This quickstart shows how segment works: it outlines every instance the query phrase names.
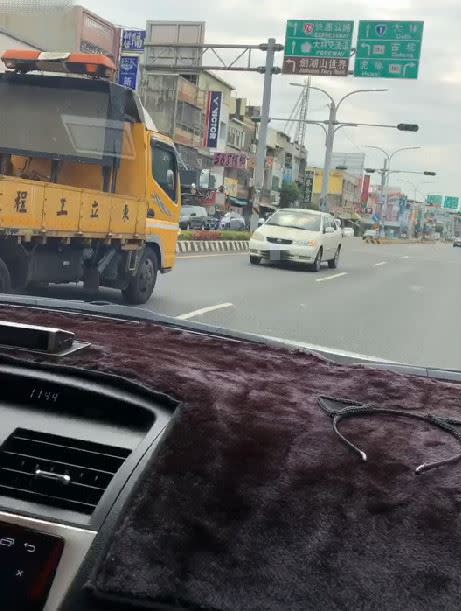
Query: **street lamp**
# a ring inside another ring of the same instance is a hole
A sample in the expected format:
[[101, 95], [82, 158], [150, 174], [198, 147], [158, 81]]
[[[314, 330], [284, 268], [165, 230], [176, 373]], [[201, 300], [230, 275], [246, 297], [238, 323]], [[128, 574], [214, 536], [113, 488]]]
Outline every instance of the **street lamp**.
[[[382, 177], [382, 183], [383, 203], [381, 215], [383, 221], [387, 210], [389, 190], [389, 182], [391, 170], [391, 162], [394, 156], [404, 151], [413, 150], [417, 150], [421, 148], [420, 146], [403, 147], [396, 150], [391, 153], [386, 151], [380, 147], [376, 146], [367, 146], [367, 148], [375, 149], [383, 153], [385, 157], [383, 172]], [[435, 175], [435, 173], [427, 173], [430, 175]]]
[[[311, 89], [321, 92], [329, 98], [330, 102], [330, 106], [329, 118], [327, 123], [326, 138], [326, 146], [325, 157], [319, 206], [319, 210], [327, 210], [327, 204], [329, 181], [329, 177], [331, 166], [335, 132], [342, 126], [337, 126], [337, 113], [343, 102], [353, 95], [361, 93], [378, 92], [384, 92], [388, 89], [361, 89], [352, 91], [345, 95], [336, 103], [334, 99], [326, 90], [316, 87], [311, 87]], [[291, 85], [305, 87], [300, 83], [291, 83]]]

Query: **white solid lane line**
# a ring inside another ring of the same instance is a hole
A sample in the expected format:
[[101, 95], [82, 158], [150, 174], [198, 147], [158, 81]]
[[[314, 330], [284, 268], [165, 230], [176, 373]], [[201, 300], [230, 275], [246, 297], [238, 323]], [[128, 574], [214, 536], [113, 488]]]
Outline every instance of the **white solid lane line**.
[[177, 319], [182, 320], [187, 320], [194, 317], [203, 315], [216, 310], [221, 309], [232, 307], [234, 305], [231, 303], [221, 303], [223, 304], [218, 304], [214, 306], [205, 307], [194, 311], [176, 316]]
[[383, 262], [376, 263], [375, 266], [383, 266], [387, 264], [387, 261], [381, 261]]
[[348, 274], [347, 272], [343, 272], [328, 276], [327, 276], [323, 278], [316, 279], [316, 282], [323, 282], [331, 280], [344, 276]]

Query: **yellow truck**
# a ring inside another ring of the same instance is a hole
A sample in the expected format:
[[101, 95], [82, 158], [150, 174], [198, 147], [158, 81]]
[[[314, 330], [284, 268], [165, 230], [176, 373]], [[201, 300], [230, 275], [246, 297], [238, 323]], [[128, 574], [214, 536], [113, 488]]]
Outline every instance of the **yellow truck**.
[[174, 267], [181, 205], [181, 193], [177, 159], [173, 141], [158, 133], [135, 92], [113, 82], [115, 66], [109, 58], [99, 55], [42, 52], [22, 49], [5, 51], [1, 57], [7, 69], [0, 79], [0, 292], [19, 291], [42, 284], [80, 282], [92, 293], [102, 286], [120, 289], [126, 301], [132, 304], [143, 304], [151, 297], [158, 273], [168, 272]]

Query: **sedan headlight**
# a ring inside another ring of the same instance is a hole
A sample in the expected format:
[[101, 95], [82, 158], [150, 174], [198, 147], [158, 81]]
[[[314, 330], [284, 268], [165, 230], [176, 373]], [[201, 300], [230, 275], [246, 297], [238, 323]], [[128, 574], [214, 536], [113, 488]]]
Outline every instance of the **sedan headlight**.
[[260, 231], [257, 230], [252, 234], [251, 239], [258, 241], [265, 241], [265, 235]]
[[301, 246], [312, 247], [316, 247], [318, 244], [319, 243], [315, 240], [307, 240], [309, 241], [301, 240], [295, 240], [293, 243], [296, 245]]

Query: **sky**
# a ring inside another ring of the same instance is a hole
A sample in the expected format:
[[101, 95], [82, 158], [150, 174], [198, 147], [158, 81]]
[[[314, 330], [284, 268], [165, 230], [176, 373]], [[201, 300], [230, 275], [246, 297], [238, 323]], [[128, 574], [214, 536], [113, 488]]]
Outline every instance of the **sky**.
[[[421, 127], [418, 133], [408, 133], [390, 129], [361, 127], [341, 129], [336, 136], [335, 152], [366, 152], [366, 167], [382, 167], [383, 155], [365, 146], [379, 146], [390, 152], [405, 146], [419, 146], [418, 150], [403, 152], [394, 158], [393, 166], [395, 170], [436, 171], [437, 177], [428, 177], [415, 174], [394, 175], [390, 183], [403, 188], [412, 198], [416, 187], [418, 197], [427, 192], [461, 196], [461, 3], [457, 0], [390, 0], [384, 3], [366, 0], [323, 0], [314, 4], [301, 0], [170, 0], [163, 2], [156, 0], [85, 0], [80, 0], [86, 7], [121, 26], [144, 28], [147, 20], [173, 20], [206, 21], [206, 43], [258, 44], [272, 37], [283, 44], [287, 19], [343, 19], [355, 21], [357, 33], [359, 19], [394, 20], [424, 20], [425, 26], [419, 80], [396, 80], [347, 77], [315, 77], [312, 84], [325, 89], [336, 99], [352, 90], [364, 88], [388, 89], [387, 92], [355, 95], [343, 104], [337, 120], [356, 122], [393, 124], [416, 123]], [[303, 82], [303, 78], [280, 75], [273, 78], [271, 117], [288, 117], [301, 90], [291, 86], [289, 82]], [[261, 104], [263, 77], [257, 73], [219, 72], [220, 76], [235, 86], [238, 97], [245, 97], [253, 104]], [[308, 128], [307, 143], [310, 165], [323, 166], [324, 148], [324, 133], [318, 126]], [[326, 119], [328, 115], [327, 100], [320, 92], [311, 92], [309, 119]], [[281, 65], [283, 53], [277, 53], [276, 64]], [[255, 58], [254, 65], [264, 64], [262, 53], [259, 62]], [[284, 123], [275, 123], [271, 126], [283, 129]]]

